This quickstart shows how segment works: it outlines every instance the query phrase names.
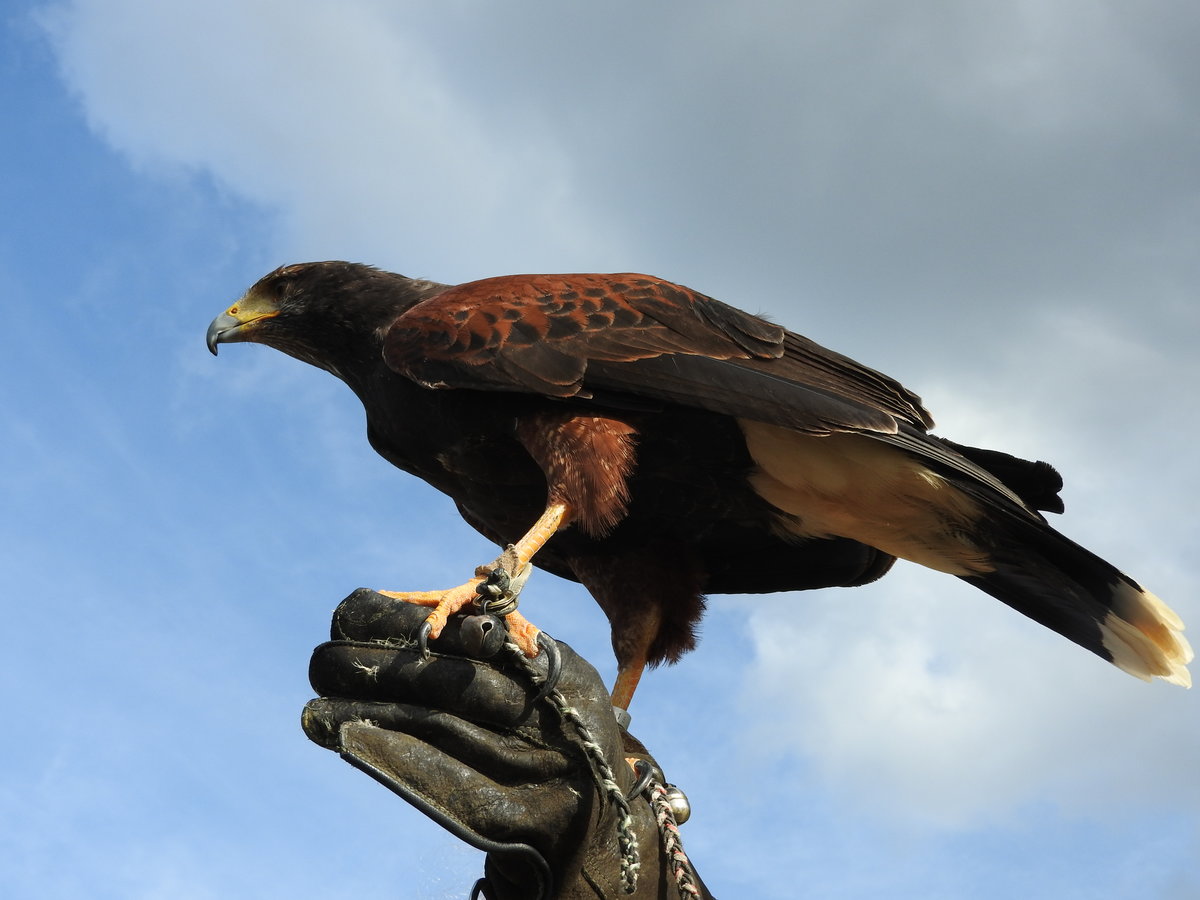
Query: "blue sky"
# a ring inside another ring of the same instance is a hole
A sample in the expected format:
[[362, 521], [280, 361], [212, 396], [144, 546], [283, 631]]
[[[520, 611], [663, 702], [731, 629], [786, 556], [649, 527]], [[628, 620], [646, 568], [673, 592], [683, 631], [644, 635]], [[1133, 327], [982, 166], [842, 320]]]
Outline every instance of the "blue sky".
[[[455, 583], [493, 552], [438, 495], [371, 454], [355, 399], [331, 377], [260, 347], [236, 347], [212, 360], [201, 340], [207, 323], [264, 272], [283, 262], [343, 257], [448, 282], [519, 271], [649, 271], [761, 313], [901, 379], [924, 397], [947, 437], [1054, 461], [1067, 480], [1064, 530], [1139, 578], [1193, 623], [1198, 620], [1195, 516], [1200, 255], [1200, 67], [1193, 46], [1200, 13], [1187, 2], [919, 3], [482, 3], [77, 0], [6, 5], [0, 24], [0, 89], [8, 125], [0, 136], [0, 286], [5, 294], [0, 509], [7, 646], [0, 662], [9, 726], [0, 761], [0, 895], [23, 898], [463, 897], [481, 859], [300, 734], [307, 661], [339, 599], [357, 586], [428, 588]], [[1200, 895], [1200, 721], [1195, 692], [1134, 681], [953, 579], [904, 566], [869, 588], [766, 598], [714, 597], [697, 652], [642, 682], [633, 727], [693, 800], [686, 844], [719, 897], [1183, 899]], [[528, 616], [613, 675], [605, 622], [579, 588], [540, 574], [522, 602]]]

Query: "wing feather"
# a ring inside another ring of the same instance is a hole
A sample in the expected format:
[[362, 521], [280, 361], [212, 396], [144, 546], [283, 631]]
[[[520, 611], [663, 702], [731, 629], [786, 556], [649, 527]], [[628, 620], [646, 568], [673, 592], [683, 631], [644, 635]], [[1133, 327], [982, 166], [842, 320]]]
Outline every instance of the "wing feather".
[[934, 423], [918, 397], [892, 378], [765, 320], [678, 285], [642, 275], [628, 273], [611, 275], [526, 275], [492, 278], [450, 288], [413, 306], [386, 329], [383, 355], [391, 368], [427, 387], [535, 393], [550, 397], [590, 399], [624, 408], [645, 408], [646, 401], [676, 404], [781, 426], [816, 435], [851, 432], [869, 435], [920, 457], [935, 466], [983, 484], [1029, 515], [1037, 515], [996, 474], [926, 432]]
[[679, 285], [642, 275], [629, 273], [610, 275], [534, 275], [497, 277], [450, 288], [405, 311], [385, 332], [384, 357], [392, 368], [426, 386], [543, 393], [555, 397], [587, 397], [590, 385], [736, 415], [754, 415], [813, 432], [850, 428], [895, 432], [896, 419], [926, 426], [931, 422], [916, 397], [893, 380], [765, 320]]
[[611, 392], [626, 392], [741, 418], [749, 418], [817, 435], [850, 430], [893, 434], [898, 428], [897, 419], [887, 412], [814, 385], [780, 377], [728, 361], [696, 356], [675, 355], [658, 357], [624, 363], [593, 362], [589, 367], [585, 381], [588, 386]]

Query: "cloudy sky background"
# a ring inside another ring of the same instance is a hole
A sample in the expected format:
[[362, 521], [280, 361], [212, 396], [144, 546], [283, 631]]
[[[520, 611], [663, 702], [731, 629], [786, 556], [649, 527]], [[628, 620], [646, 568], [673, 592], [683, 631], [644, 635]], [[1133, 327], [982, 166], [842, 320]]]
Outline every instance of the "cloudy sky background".
[[[283, 262], [342, 257], [449, 282], [519, 271], [648, 271], [759, 312], [899, 378], [923, 396], [947, 437], [1053, 461], [1067, 476], [1065, 530], [1147, 584], [1192, 622], [1198, 621], [1195, 515], [1200, 257], [1200, 8], [1185, 2], [696, 2], [591, 4], [269, 0], [13, 2], [1, 18], [0, 271], [7, 335], [0, 361], [0, 568], [9, 640], [0, 659], [9, 730], [0, 755], [0, 895], [24, 898], [463, 897], [482, 860], [299, 733], [308, 658], [338, 600], [357, 586], [428, 588], [455, 583], [494, 551], [457, 519], [450, 503], [371, 454], [355, 398], [329, 376], [259, 347], [233, 348], [214, 361], [202, 346], [206, 323], [263, 273]], [[1188, 898], [1200, 895], [1200, 714], [1195, 693], [1133, 680], [953, 579], [904, 565], [871, 587], [767, 598], [713, 598], [699, 651], [642, 683], [633, 726], [693, 800], [686, 845], [719, 897]], [[613, 675], [604, 620], [578, 588], [541, 574], [522, 601], [527, 615]]]

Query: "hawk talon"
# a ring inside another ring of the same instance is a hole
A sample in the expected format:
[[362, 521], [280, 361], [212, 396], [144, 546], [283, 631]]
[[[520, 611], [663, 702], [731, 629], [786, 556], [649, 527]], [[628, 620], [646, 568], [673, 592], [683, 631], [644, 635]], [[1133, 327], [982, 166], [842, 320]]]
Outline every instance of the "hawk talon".
[[546, 656], [547, 660], [547, 672], [539, 689], [532, 701], [534, 705], [550, 695], [556, 688], [562, 674], [562, 658], [556, 641], [544, 631], [539, 631], [536, 638], [536, 642]]
[[661, 773], [657, 772], [655, 766], [643, 757], [632, 761], [627, 760], [631, 765], [638, 779], [626, 795], [626, 801], [632, 801], [648, 789], [653, 780], [662, 780]]
[[422, 658], [422, 660], [428, 660], [431, 655], [428, 644], [429, 639], [433, 629], [432, 624], [427, 620], [423, 621], [418, 630], [416, 636], [416, 642]]

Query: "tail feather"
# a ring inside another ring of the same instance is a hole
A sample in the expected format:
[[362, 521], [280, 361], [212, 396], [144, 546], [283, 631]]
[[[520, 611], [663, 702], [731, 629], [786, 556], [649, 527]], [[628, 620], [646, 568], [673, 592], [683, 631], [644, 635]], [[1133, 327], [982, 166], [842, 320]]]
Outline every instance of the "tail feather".
[[1126, 671], [1145, 680], [1158, 676], [1169, 682], [1190, 688], [1192, 679], [1186, 666], [1193, 658], [1192, 648], [1182, 633], [1184, 626], [1179, 616], [1158, 597], [1135, 583], [1126, 580], [1115, 589], [1112, 610], [1101, 624], [1105, 644], [1113, 655], [1113, 662]]
[[1055, 513], [1064, 513], [1065, 505], [1059, 494], [1063, 487], [1062, 477], [1051, 464], [1041, 461], [1030, 461], [999, 451], [972, 447], [956, 443], [945, 438], [929, 435], [930, 439], [946, 445], [993, 475], [1013, 491], [1032, 509]]
[[993, 571], [967, 576], [964, 580], [1114, 664], [1126, 672], [1145, 681], [1155, 677], [1189, 688], [1192, 680], [1186, 667], [1194, 653], [1183, 633], [1183, 621], [1163, 601], [1099, 557], [1039, 521], [1003, 515], [991, 519], [984, 532]]
[[738, 420], [757, 468], [748, 475], [751, 489], [780, 512], [779, 528], [801, 539], [840, 537], [957, 576], [1137, 677], [1190, 685], [1186, 664], [1193, 658], [1179, 618], [1164, 603], [1102, 559], [1054, 530], [1036, 510], [1061, 511], [1061, 478], [1051, 466], [992, 451], [954, 445], [902, 427], [895, 433], [864, 434], [847, 432], [818, 436], [749, 419]]

